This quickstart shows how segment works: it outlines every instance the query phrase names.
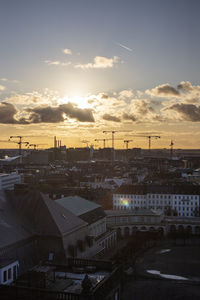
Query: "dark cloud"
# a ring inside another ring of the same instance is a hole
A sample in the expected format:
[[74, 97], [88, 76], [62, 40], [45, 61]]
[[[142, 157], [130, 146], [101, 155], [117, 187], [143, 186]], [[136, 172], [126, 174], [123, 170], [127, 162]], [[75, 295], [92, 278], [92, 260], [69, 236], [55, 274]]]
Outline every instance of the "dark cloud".
[[192, 91], [194, 88], [190, 82], [189, 81], [185, 82], [184, 81], [180, 82], [180, 83], [177, 87], [178, 89], [182, 89], [183, 91], [188, 92]]
[[138, 101], [134, 103], [134, 109], [136, 114], [140, 116], [144, 116], [150, 113], [153, 113], [154, 111], [154, 109], [150, 106], [149, 102], [148, 102], [144, 100], [140, 100], [142, 101]]
[[52, 107], [48, 106], [46, 107], [40, 106], [38, 107], [25, 109], [27, 110], [25, 111], [30, 113], [28, 121], [30, 122], [28, 123], [56, 123], [64, 121], [63, 111], [58, 108], [60, 107]]
[[168, 108], [168, 109], [176, 111], [179, 115], [182, 120], [195, 122], [199, 122], [200, 120], [200, 106], [197, 106], [193, 104], [186, 104], [180, 103], [182, 104], [175, 104]]
[[57, 123], [62, 122], [65, 120], [65, 116], [69, 117], [70, 118], [75, 119], [81, 122], [94, 122], [94, 118], [91, 109], [81, 109], [74, 106], [70, 103], [66, 103], [68, 104], [59, 105], [58, 107], [44, 106], [40, 106], [33, 108], [29, 108], [25, 110], [30, 113], [29, 120], [30, 123]]
[[123, 119], [126, 120], [130, 120], [134, 122], [137, 120], [135, 116], [133, 115], [129, 115], [131, 114], [124, 113], [123, 115]]
[[20, 124], [43, 123], [57, 123], [65, 121], [65, 116], [70, 118], [75, 119], [81, 122], [94, 122], [94, 118], [93, 115], [92, 110], [88, 109], [81, 109], [74, 106], [70, 103], [64, 104], [57, 107], [45, 106], [39, 106], [32, 108], [28, 108], [21, 112], [29, 113], [29, 116], [18, 119], [15, 118], [15, 116], [18, 112], [14, 105], [3, 101], [0, 105], [0, 123], [5, 124]]
[[101, 99], [108, 99], [110, 97], [106, 94], [104, 93], [101, 95]]
[[17, 114], [17, 112], [16, 108], [12, 104], [5, 102], [1, 102], [0, 105], [0, 123], [5, 124], [16, 124], [19, 122], [15, 119], [15, 115]]
[[90, 104], [92, 104], [96, 102], [96, 99], [89, 99], [88, 102]]
[[168, 84], [164, 84], [160, 85], [156, 87], [151, 90], [147, 90], [146, 92], [151, 95], [154, 96], [162, 96], [167, 97], [171, 95], [172, 96], [178, 96], [180, 95], [179, 91], [175, 88], [171, 86]]
[[63, 111], [67, 116], [71, 118], [76, 119], [81, 122], [93, 122], [95, 121], [93, 115], [92, 110], [90, 109], [81, 109], [73, 106], [71, 103], [67, 103], [67, 104], [60, 105], [60, 109], [63, 110]]
[[159, 94], [174, 95], [179, 95], [179, 91], [178, 91], [173, 87], [168, 84], [163, 84], [165, 85], [162, 85], [158, 87], [157, 88], [157, 93]]
[[108, 121], [117, 122], [121, 122], [120, 118], [118, 117], [107, 114], [104, 114], [103, 117], [104, 120]]

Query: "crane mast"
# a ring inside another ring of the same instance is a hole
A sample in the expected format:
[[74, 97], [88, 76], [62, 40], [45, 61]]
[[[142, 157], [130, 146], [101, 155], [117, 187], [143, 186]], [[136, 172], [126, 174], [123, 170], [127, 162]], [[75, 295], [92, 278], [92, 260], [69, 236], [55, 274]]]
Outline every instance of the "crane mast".
[[124, 142], [126, 145], [126, 150], [128, 150], [128, 147], [129, 143], [133, 141], [134, 140], [124, 140]]
[[9, 140], [11, 140], [13, 138], [17, 138], [20, 140], [18, 142], [14, 141], [12, 142], [16, 142], [19, 146], [19, 155], [21, 155], [22, 145], [23, 144], [29, 145], [28, 144], [30, 143], [28, 142], [24, 142], [22, 141], [23, 137], [24, 136], [10, 136]]

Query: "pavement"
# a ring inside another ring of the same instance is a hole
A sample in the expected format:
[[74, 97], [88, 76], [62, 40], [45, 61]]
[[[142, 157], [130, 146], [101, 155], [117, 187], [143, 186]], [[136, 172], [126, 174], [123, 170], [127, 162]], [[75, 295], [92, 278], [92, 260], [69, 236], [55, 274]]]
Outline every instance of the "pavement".
[[[164, 300], [181, 300], [200, 300], [200, 246], [196, 245], [176, 246], [171, 243], [163, 242], [165, 243], [160, 243], [160, 246], [152, 248], [137, 259], [135, 266], [137, 276], [127, 279], [122, 296], [122, 300]], [[154, 271], [149, 274], [147, 271]]]

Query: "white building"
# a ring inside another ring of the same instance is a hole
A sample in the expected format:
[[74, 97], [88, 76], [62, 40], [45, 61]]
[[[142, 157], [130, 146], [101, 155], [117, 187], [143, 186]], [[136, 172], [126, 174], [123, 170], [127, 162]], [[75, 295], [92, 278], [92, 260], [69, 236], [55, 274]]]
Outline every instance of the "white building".
[[19, 174], [15, 172], [8, 174], [4, 173], [0, 173], [0, 190], [13, 190], [15, 184], [19, 184], [23, 183], [22, 176]]
[[113, 209], [120, 210], [130, 210], [134, 209], [143, 208], [158, 210], [162, 210], [165, 214], [169, 214], [188, 217], [197, 216], [199, 212], [200, 194], [187, 194], [183, 193], [179, 194], [173, 193], [161, 193], [163, 192], [155, 193], [157, 192], [149, 193], [144, 191], [143, 193], [137, 193], [136, 189], [131, 190], [129, 186], [126, 193], [126, 188], [124, 185], [123, 190], [120, 191], [120, 189], [113, 194]]
[[11, 261], [4, 260], [0, 261], [0, 285], [10, 284], [15, 280], [17, 279], [18, 275], [19, 262], [17, 261]]

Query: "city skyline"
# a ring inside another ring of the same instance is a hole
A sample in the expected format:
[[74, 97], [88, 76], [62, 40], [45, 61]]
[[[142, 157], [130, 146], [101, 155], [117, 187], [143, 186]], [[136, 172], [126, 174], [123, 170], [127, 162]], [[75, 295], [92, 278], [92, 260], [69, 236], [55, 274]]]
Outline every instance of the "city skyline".
[[[0, 23], [1, 42], [0, 47], [0, 118], [1, 140], [6, 140], [12, 135], [29, 136], [30, 143], [43, 143], [53, 146], [53, 136], [57, 136], [67, 147], [84, 146], [81, 140], [89, 140], [91, 144], [95, 144], [94, 139], [111, 138], [110, 134], [103, 134], [104, 129], [120, 131], [115, 138], [133, 139], [132, 147], [148, 148], [148, 141], [144, 138], [134, 138], [134, 135], [160, 135], [161, 139], [152, 141], [152, 148], [168, 148], [172, 139], [176, 148], [199, 148], [200, 96], [199, 71], [200, 53], [200, 22], [198, 14], [200, 6], [199, 1], [170, 1], [135, 1], [61, 1], [57, 2], [49, 0], [29, 2], [21, 0], [15, 2], [1, 0]], [[123, 148], [123, 142], [115, 140], [115, 148]], [[1, 143], [0, 148], [12, 148], [10, 143]]]

